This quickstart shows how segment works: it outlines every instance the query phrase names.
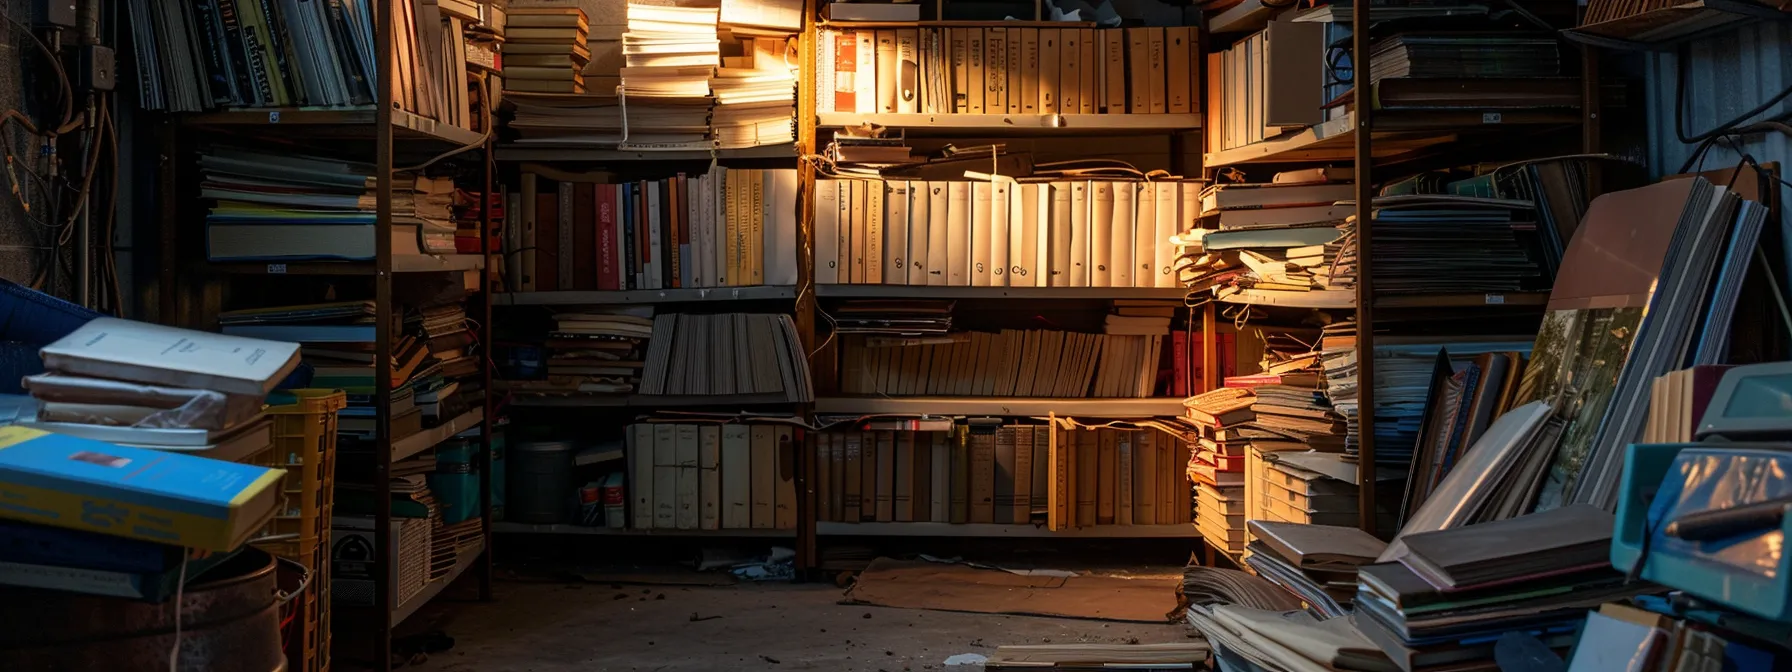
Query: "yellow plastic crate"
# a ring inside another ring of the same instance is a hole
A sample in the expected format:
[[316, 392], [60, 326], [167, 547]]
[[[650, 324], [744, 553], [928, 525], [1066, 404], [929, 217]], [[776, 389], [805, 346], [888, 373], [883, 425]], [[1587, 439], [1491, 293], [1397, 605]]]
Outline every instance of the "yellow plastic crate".
[[289, 668], [297, 672], [325, 672], [329, 669], [330, 599], [329, 555], [338, 414], [346, 405], [346, 394], [339, 390], [305, 389], [291, 391], [299, 398], [295, 404], [270, 407], [266, 412], [273, 420], [273, 445], [256, 464], [288, 470], [282, 484], [283, 504], [263, 535], [275, 538], [254, 544], [272, 553], [303, 563], [313, 577], [300, 601], [302, 623], [293, 624], [294, 641], [287, 647], [298, 659], [289, 659]]

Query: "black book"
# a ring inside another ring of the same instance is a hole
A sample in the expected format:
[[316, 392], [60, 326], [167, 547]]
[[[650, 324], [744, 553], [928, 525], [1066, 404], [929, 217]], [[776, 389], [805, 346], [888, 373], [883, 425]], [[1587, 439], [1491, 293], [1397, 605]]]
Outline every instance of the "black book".
[[215, 0], [218, 19], [221, 27], [222, 41], [217, 47], [225, 51], [234, 81], [236, 104], [249, 106], [270, 104], [262, 98], [262, 89], [256, 85], [257, 74], [250, 68], [242, 40], [240, 21], [236, 9], [235, 0]]
[[223, 53], [227, 46], [216, 0], [193, 0], [192, 6], [197, 29], [202, 38], [201, 50], [203, 54], [209, 91], [213, 105], [225, 106], [237, 104], [240, 98], [235, 86], [235, 80], [228, 61]]
[[326, 28], [332, 35], [332, 41], [351, 103], [358, 105], [372, 104], [375, 100], [370, 86], [360, 63], [360, 58], [352, 31], [344, 12], [341, 0], [327, 0], [327, 9], [329, 24]]
[[310, 104], [305, 95], [300, 72], [291, 64], [298, 59], [291, 57], [291, 45], [288, 40], [287, 23], [274, 0], [254, 0], [260, 3], [268, 34], [268, 49], [274, 60], [275, 66], [286, 86], [295, 106]]

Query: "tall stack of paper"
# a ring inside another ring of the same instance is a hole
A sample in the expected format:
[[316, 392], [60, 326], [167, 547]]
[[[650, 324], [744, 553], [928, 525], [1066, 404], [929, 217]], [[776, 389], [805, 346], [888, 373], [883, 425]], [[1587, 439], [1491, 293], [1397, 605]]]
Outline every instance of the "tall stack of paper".
[[795, 76], [781, 58], [775, 62], [761, 64], [757, 59], [752, 67], [719, 67], [709, 83], [716, 98], [711, 123], [718, 146], [723, 149], [794, 143]]
[[[720, 45], [717, 37], [718, 9], [714, 8], [691, 8], [629, 4], [627, 9], [628, 31], [622, 36], [625, 66], [620, 73], [625, 122], [624, 144], [649, 148], [712, 148], [708, 116], [712, 102], [710, 80], [720, 63]], [[696, 111], [701, 110], [703, 119], [694, 125]]]
[[503, 81], [508, 91], [561, 93], [584, 93], [585, 87], [582, 70], [591, 57], [587, 42], [590, 27], [584, 11], [577, 7], [518, 7], [509, 9], [503, 58]]

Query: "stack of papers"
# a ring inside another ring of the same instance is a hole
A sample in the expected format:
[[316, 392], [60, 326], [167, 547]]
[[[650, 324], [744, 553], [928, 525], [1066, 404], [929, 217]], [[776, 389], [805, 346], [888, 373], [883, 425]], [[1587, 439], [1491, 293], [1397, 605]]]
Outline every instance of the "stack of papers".
[[[371, 164], [226, 148], [215, 148], [198, 157], [202, 174], [201, 197], [213, 202], [206, 218], [209, 260], [216, 261], [316, 260], [321, 259], [365, 261], [374, 258], [375, 183]], [[454, 186], [451, 178], [433, 178], [401, 173], [396, 175], [392, 201], [392, 251], [394, 255], [447, 254], [456, 252], [451, 209]]]
[[626, 126], [624, 145], [645, 148], [713, 148], [708, 117], [712, 103], [710, 81], [721, 61], [717, 29], [718, 9], [629, 4], [627, 11], [628, 29], [623, 38], [625, 65], [620, 74]]
[[1281, 586], [1307, 603], [1311, 609], [1328, 618], [1345, 615], [1356, 590], [1358, 566], [1373, 562], [1385, 550], [1386, 544], [1355, 527], [1319, 525], [1253, 520], [1248, 523], [1253, 537], [1247, 562], [1260, 576]]

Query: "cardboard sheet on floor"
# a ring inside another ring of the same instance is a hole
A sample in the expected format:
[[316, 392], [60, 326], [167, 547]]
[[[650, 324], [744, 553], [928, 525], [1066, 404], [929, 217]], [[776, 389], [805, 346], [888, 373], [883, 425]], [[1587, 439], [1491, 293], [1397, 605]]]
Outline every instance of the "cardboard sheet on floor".
[[846, 596], [855, 603], [889, 607], [984, 613], [1017, 614], [1143, 622], [1163, 622], [1176, 603], [1174, 578], [1152, 579], [1127, 579], [1097, 576], [1056, 577], [1016, 575], [1005, 571], [925, 562], [877, 558], [861, 574]]
[[719, 586], [735, 585], [737, 581], [734, 576], [725, 572], [699, 572], [677, 567], [594, 567], [580, 569], [570, 573], [586, 583], [605, 583], [639, 585]]

